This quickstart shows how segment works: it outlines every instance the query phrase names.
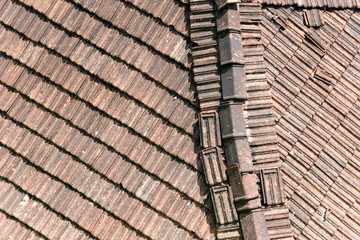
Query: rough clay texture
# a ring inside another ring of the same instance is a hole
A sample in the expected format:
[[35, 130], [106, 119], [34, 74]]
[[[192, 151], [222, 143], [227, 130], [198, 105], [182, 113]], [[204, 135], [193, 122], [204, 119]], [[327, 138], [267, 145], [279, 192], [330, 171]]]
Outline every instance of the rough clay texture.
[[214, 239], [214, 219], [209, 191], [198, 156], [200, 147], [196, 104], [190, 69], [186, 11], [186, 4], [176, 0], [148, 1], [82, 0], [20, 0], [0, 0], [0, 157], [0, 237], [16, 239], [28, 238], [63, 239]]
[[359, 139], [360, 90], [359, 73], [360, 59], [359, 53], [360, 45], [360, 13], [356, 10], [328, 10], [323, 12], [324, 25], [318, 28], [312, 28], [304, 26], [302, 9], [263, 7], [262, 35], [268, 80], [271, 87], [280, 152], [283, 168], [285, 195], [289, 202], [291, 224], [296, 237], [300, 239], [358, 239], [360, 235], [359, 228], [360, 198], [359, 185], [360, 163]]

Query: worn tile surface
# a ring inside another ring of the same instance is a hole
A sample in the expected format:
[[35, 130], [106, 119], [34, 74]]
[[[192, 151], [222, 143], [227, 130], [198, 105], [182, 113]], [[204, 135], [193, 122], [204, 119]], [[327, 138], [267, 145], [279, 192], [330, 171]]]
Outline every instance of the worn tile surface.
[[58, 0], [54, 1], [18, 0], [0, 0], [0, 199], [0, 226], [0, 235], [17, 239], [45, 238], [56, 239], [214, 239], [214, 220], [209, 192], [198, 155], [200, 147], [196, 101], [189, 59], [186, 5], [179, 0], [153, 1], [148, 5], [146, 1], [128, 0], [121, 1], [83, 0]]
[[359, 8], [360, 6], [360, 2], [356, 0], [254, 0], [257, 2], [262, 3], [265, 5], [286, 6], [293, 6], [311, 8], [322, 8], [324, 7], [336, 9], [353, 8]]
[[265, 51], [264, 56], [267, 68], [267, 77], [271, 87], [277, 133], [279, 138], [280, 155], [283, 166], [285, 192], [290, 208], [290, 219], [295, 235], [300, 239], [358, 239], [360, 235], [358, 228], [360, 194], [359, 190], [360, 164], [359, 138], [360, 92], [359, 70], [360, 62], [360, 44], [359, 31], [360, 15], [358, 10], [328, 10], [323, 12], [324, 25], [318, 28], [304, 26], [302, 9], [263, 7], [262, 39]]

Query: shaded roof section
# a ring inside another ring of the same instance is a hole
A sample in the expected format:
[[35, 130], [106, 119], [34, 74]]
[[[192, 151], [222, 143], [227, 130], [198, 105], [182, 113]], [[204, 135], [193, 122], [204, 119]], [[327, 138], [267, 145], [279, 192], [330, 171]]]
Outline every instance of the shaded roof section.
[[[359, 70], [360, 62], [360, 49], [359, 32], [360, 15], [358, 11], [348, 10], [324, 11], [324, 25], [317, 29], [309, 28], [303, 25], [302, 11], [289, 8], [264, 7], [263, 12], [262, 37], [265, 50], [264, 55], [267, 67], [267, 74], [272, 92], [277, 132], [280, 138], [279, 145], [283, 166], [285, 194], [289, 200], [290, 220], [297, 238], [320, 239], [358, 239], [360, 235], [359, 229], [360, 201], [359, 183], [360, 179], [359, 131], [360, 125], [360, 74]], [[282, 21], [274, 20], [274, 16], [280, 16]]]
[[294, 6], [308, 8], [332, 8], [336, 9], [353, 8], [360, 8], [360, 1], [358, 0], [259, 0], [255, 1], [266, 5], [285, 6]]
[[198, 157], [199, 148], [197, 110], [188, 57], [185, 5], [176, 0], [156, 1], [146, 4], [142, 1], [62, 1], [25, 1], [2, 0], [0, 4], [0, 153], [0, 182], [1, 186], [0, 219], [8, 226], [1, 229], [2, 236], [12, 234], [11, 229], [18, 229], [16, 233], [41, 236], [47, 238], [88, 238], [117, 239], [140, 238], [187, 239], [214, 238], [213, 227], [214, 221], [209, 193]]

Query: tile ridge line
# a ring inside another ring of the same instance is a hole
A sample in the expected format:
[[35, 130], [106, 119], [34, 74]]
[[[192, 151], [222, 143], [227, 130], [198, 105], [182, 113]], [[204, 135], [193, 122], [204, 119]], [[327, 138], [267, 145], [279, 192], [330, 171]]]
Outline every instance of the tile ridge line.
[[[214, 104], [203, 105], [200, 98], [200, 110], [199, 119], [200, 123], [201, 157], [207, 182], [211, 189], [211, 194], [216, 217], [218, 224], [217, 239], [227, 239], [230, 235], [235, 238], [270, 239], [266, 223], [264, 211], [271, 211], [276, 208], [283, 205], [284, 197], [278, 158], [275, 164], [263, 164], [260, 168], [253, 165], [253, 158], [245, 121], [244, 106], [249, 99], [246, 87], [247, 79], [244, 68], [246, 64], [244, 56], [242, 37], [243, 30], [239, 23], [243, 20], [240, 13], [243, 8], [249, 9], [251, 16], [245, 17], [249, 24], [258, 24], [259, 19], [254, 19], [253, 15], [254, 7], [261, 20], [261, 5], [257, 3], [242, 2], [238, 0], [218, 0], [214, 1], [190, 0], [190, 14], [196, 15], [197, 19], [196, 24], [190, 21], [191, 40], [198, 45], [193, 47], [193, 68], [200, 72], [194, 78], [198, 88], [219, 82], [220, 96], [218, 94]], [[282, 190], [273, 198], [269, 195], [269, 199], [265, 202], [265, 196], [260, 197], [257, 182], [260, 181], [260, 190], [263, 196], [268, 191], [273, 191], [266, 187], [266, 174], [273, 174], [278, 180], [275, 186]], [[207, 48], [198, 48], [203, 45], [207, 47], [217, 46], [217, 62], [207, 60], [208, 55], [194, 55]], [[214, 73], [221, 77], [221, 81], [212, 77], [207, 79], [203, 77], [206, 73], [199, 74], [202, 70], [207, 71], [212, 65]], [[201, 18], [202, 11], [207, 12], [214, 11], [215, 18], [208, 20], [209, 16]], [[226, 207], [218, 204], [219, 198], [230, 203]], [[226, 157], [227, 166], [222, 165], [224, 152]], [[288, 237], [289, 233], [276, 233], [284, 237]], [[272, 141], [271, 145], [278, 145]], [[209, 31], [215, 32], [212, 36]], [[269, 116], [272, 120], [274, 115]]]
[[[200, 157], [205, 174], [207, 185], [210, 189], [211, 196], [217, 225], [215, 230], [217, 239], [241, 239], [243, 236], [235, 206], [232, 192], [226, 175], [223, 154], [223, 145], [221, 141], [219, 110], [223, 88], [220, 78], [221, 51], [217, 31], [217, 17], [216, 3], [212, 0], [190, 0], [190, 37], [193, 43], [192, 48], [192, 54], [194, 77], [197, 89], [198, 102], [200, 106], [199, 119], [201, 147]], [[196, 18], [196, 22], [191, 20]]]
[[[265, 214], [265, 210], [261, 201], [266, 197], [259, 194], [258, 183], [259, 177], [253, 162], [253, 158], [248, 133], [246, 127], [246, 116], [244, 113], [244, 106], [249, 100], [249, 95], [246, 84], [248, 80], [245, 69], [246, 63], [243, 42], [243, 33], [246, 29], [241, 26], [243, 20], [240, 13], [249, 9], [251, 16], [248, 22], [249, 26], [258, 24], [258, 16], [262, 17], [260, 4], [254, 3], [242, 2], [239, 0], [226, 0], [224, 1], [216, 1], [217, 9], [217, 29], [220, 59], [220, 65], [222, 89], [222, 99], [219, 111], [223, 142], [227, 163], [227, 173], [232, 190], [235, 202], [235, 207], [239, 217], [239, 222], [245, 239], [270, 239], [269, 232], [266, 225]], [[265, 191], [263, 185], [260, 190]], [[260, 176], [263, 172], [261, 169]]]

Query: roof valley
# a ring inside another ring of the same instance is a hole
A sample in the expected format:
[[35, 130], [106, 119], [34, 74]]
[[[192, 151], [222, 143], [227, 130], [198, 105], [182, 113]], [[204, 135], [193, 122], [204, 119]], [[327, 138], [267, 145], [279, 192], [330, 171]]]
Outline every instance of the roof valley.
[[[256, 175], [261, 179], [263, 194], [271, 194], [272, 189], [268, 189], [265, 177], [276, 175], [279, 179], [275, 183], [274, 191], [281, 196], [275, 196], [275, 199], [279, 198], [283, 199], [281, 180], [278, 170], [280, 166], [276, 134], [273, 119], [269, 121], [272, 116], [272, 107], [271, 96], [265, 73], [265, 63], [263, 59], [262, 43], [259, 41], [261, 37], [259, 25], [262, 17], [261, 10], [261, 5], [241, 3], [239, 8], [243, 23], [241, 32], [243, 36], [246, 75], [249, 79], [246, 84], [248, 88], [249, 100], [245, 102], [244, 111], [249, 132], [249, 138], [255, 164]], [[204, 36], [210, 37], [214, 27], [209, 14], [201, 21], [195, 14], [190, 16], [193, 21], [191, 38], [196, 45], [193, 49], [193, 58], [195, 77], [197, 84], [200, 107], [204, 110], [200, 115], [200, 132], [203, 146], [202, 155], [203, 166], [205, 170], [207, 182], [212, 188], [212, 197], [218, 224], [218, 238], [222, 239], [235, 233], [236, 226], [230, 226], [233, 218], [228, 218], [228, 222], [222, 222], [222, 211], [232, 212], [235, 207], [230, 205], [226, 210], [217, 205], [217, 189], [227, 184], [226, 176], [222, 177], [214, 170], [207, 169], [215, 162], [208, 162], [213, 151], [211, 147], [219, 144], [217, 129], [219, 128], [217, 110], [219, 99], [217, 95], [217, 88], [213, 87], [217, 84], [216, 68], [211, 71], [213, 65], [218, 63], [218, 59], [212, 59], [211, 55], [199, 55], [198, 51], [209, 52], [213, 43]], [[270, 198], [264, 203], [270, 206], [267, 209], [267, 220], [270, 227], [271, 239], [286, 238], [292, 238], [292, 232], [290, 227], [288, 207], [282, 207], [283, 200], [278, 201]], [[234, 18], [229, 9], [229, 13], [221, 13], [217, 12], [218, 18], [218, 33], [232, 27], [231, 22]], [[239, 49], [226, 50], [227, 45], [236, 46], [233, 35], [227, 44], [220, 43], [220, 58], [229, 59], [230, 64], [238, 58], [230, 56]], [[225, 100], [231, 97], [231, 90], [235, 92], [237, 97], [242, 98], [241, 82], [232, 89], [222, 80], [222, 96]], [[220, 112], [223, 116], [220, 116], [223, 137], [228, 132], [226, 124], [236, 124], [229, 121], [223, 122], [226, 117], [223, 112], [230, 111], [221, 106]], [[207, 8], [194, 1], [190, 7], [194, 13], [200, 12], [205, 10], [210, 11], [211, 5]], [[228, 166], [228, 175], [231, 184], [235, 174], [232, 170], [232, 166]], [[206, 94], [212, 98], [202, 98], [203, 90], [207, 90]], [[221, 72], [223, 78], [229, 74], [225, 70]], [[261, 232], [257, 232], [259, 239], [265, 237]], [[234, 189], [238, 187], [233, 185], [233, 191], [236, 198], [238, 194]], [[225, 146], [226, 156], [231, 159], [232, 155], [228, 153]], [[227, 14], [231, 16], [229, 22], [225, 22]], [[215, 154], [211, 158], [221, 161]], [[219, 3], [220, 8], [229, 3]], [[231, 196], [222, 195], [224, 199], [231, 198]], [[238, 108], [233, 114], [240, 115]], [[254, 8], [259, 14], [254, 16]], [[250, 226], [248, 222], [243, 222], [245, 226]], [[207, 89], [206, 84], [213, 84]], [[210, 121], [212, 122], [210, 126], [205, 124]], [[264, 141], [264, 133], [268, 135]], [[220, 171], [224, 171], [219, 163]], [[225, 18], [219, 20], [219, 15]], [[244, 232], [246, 237], [250, 232]], [[229, 75], [229, 80], [234, 77]], [[247, 11], [252, 13], [247, 15]], [[203, 31], [203, 34], [197, 32]], [[222, 62], [223, 65], [228, 63]]]
[[216, 234], [217, 239], [242, 239], [242, 235], [238, 220], [231, 189], [227, 180], [223, 158], [218, 109], [221, 98], [221, 89], [219, 71], [218, 45], [216, 31], [216, 11], [214, 2], [212, 0], [206, 1], [190, 0], [190, 36], [193, 43], [192, 54], [193, 62], [194, 80], [196, 84], [199, 105], [201, 110], [199, 114], [200, 136], [202, 149], [201, 156], [207, 184], [210, 188], [213, 206], [216, 219]]
[[[244, 51], [245, 69], [247, 79], [246, 84], [248, 99], [245, 103], [244, 110], [245, 121], [253, 159], [254, 169], [260, 179], [262, 195], [262, 204], [265, 205], [265, 217], [270, 239], [293, 239], [293, 234], [289, 219], [289, 209], [285, 200], [282, 180], [281, 165], [278, 144], [278, 139], [276, 133], [271, 93], [267, 78], [262, 36], [261, 32], [262, 12], [262, 5], [254, 3], [241, 3], [239, 9], [243, 47]], [[277, 178], [270, 187], [266, 181], [266, 177]]]

